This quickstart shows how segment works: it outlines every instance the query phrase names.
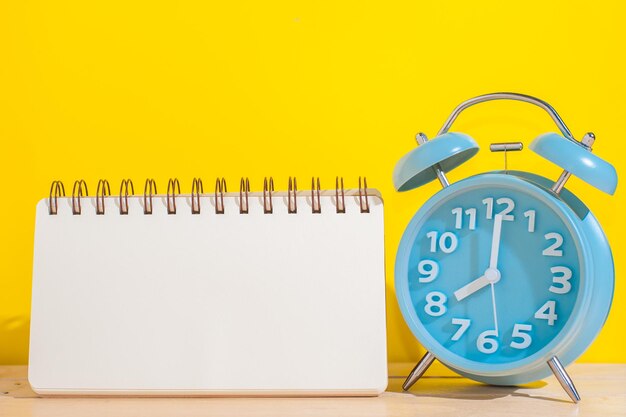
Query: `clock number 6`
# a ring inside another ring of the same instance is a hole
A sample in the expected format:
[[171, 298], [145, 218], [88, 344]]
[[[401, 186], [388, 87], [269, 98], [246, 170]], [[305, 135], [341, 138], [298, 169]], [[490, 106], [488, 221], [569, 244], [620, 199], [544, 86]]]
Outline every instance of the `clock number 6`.
[[490, 354], [496, 352], [499, 346], [497, 338], [495, 339], [498, 335], [496, 330], [489, 330], [482, 332], [479, 336], [477, 340], [477, 348], [481, 353]]

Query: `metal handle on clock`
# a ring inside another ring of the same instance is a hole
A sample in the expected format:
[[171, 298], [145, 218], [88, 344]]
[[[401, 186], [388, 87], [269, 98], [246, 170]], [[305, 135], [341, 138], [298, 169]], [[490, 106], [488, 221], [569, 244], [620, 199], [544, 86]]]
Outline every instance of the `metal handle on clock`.
[[558, 127], [562, 134], [567, 138], [578, 144], [580, 143], [575, 140], [571, 132], [555, 109], [548, 103], [538, 98], [528, 95], [518, 93], [506, 92], [498, 92], [478, 96], [464, 101], [455, 108], [437, 134], [438, 136], [448, 132], [454, 122], [462, 112], [468, 108], [480, 103], [497, 100], [508, 100], [525, 102], [541, 108], [547, 112]]
[[[455, 108], [437, 134], [439, 136], [448, 132], [454, 122], [462, 112], [468, 108], [480, 103], [497, 100], [508, 100], [525, 102], [536, 106], [544, 110], [548, 113], [563, 135], [565, 139], [575, 144], [588, 151], [591, 151], [591, 147], [595, 139], [595, 135], [591, 132], [586, 133], [581, 141], [576, 140], [571, 132], [555, 109], [548, 103], [538, 98], [528, 95], [518, 93], [506, 92], [498, 92], [478, 96], [464, 101]], [[560, 193], [571, 174], [568, 170], [564, 170], [551, 188], [554, 193], [558, 194]]]

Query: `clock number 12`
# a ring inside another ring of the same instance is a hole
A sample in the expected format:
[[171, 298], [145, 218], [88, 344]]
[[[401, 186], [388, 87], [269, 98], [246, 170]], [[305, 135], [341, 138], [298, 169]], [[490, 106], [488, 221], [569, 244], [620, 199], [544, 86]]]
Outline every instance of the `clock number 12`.
[[[502, 215], [502, 219], [505, 221], [514, 221], [514, 215], [510, 213], [515, 209], [515, 202], [511, 198], [503, 197], [496, 200], [496, 204], [501, 205], [507, 205], [502, 211], [496, 214]], [[494, 197], [489, 197], [482, 200], [482, 202], [486, 207], [486, 219], [493, 219], [494, 213]]]

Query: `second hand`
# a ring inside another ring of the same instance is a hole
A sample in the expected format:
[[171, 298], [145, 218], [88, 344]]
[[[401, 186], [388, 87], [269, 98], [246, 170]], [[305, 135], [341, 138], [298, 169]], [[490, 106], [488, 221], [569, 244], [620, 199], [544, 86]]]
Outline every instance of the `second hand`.
[[494, 326], [496, 334], [496, 336], [499, 336], [498, 325], [497, 312], [495, 296], [495, 292], [494, 283], [491, 283], [491, 290], [492, 302], [494, 321]]
[[[497, 269], [500, 246], [502, 228], [502, 224], [505, 217], [501, 214], [496, 214], [494, 221], [494, 228], [492, 238], [492, 242], [490, 260], [489, 268]], [[495, 294], [494, 282], [491, 282], [491, 288], [492, 304], [494, 320], [494, 330], [497, 336], [499, 336], [497, 314]]]

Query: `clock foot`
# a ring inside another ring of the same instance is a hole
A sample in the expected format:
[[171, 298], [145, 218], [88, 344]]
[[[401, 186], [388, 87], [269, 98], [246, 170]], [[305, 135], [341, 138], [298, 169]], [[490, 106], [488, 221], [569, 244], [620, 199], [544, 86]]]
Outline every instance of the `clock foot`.
[[427, 351], [426, 353], [420, 360], [411, 372], [405, 381], [402, 386], [403, 390], [407, 391], [413, 386], [418, 379], [420, 379], [436, 358], [433, 354]]
[[578, 403], [580, 401], [580, 397], [576, 389], [572, 380], [567, 373], [558, 358], [554, 356], [547, 362], [552, 371], [564, 390], [565, 390], [574, 403]]

